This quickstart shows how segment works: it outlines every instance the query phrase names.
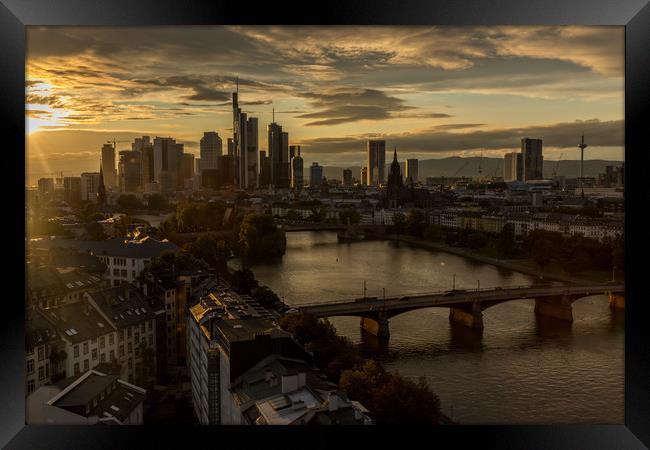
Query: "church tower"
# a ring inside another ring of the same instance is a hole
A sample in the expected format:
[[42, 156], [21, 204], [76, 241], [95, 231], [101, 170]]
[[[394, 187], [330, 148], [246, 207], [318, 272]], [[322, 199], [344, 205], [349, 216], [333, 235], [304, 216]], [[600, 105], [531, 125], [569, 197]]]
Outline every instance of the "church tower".
[[402, 187], [403, 187], [403, 183], [400, 166], [397, 160], [396, 146], [394, 149], [394, 158], [390, 168], [387, 186], [387, 202], [389, 208], [395, 208], [399, 207]]

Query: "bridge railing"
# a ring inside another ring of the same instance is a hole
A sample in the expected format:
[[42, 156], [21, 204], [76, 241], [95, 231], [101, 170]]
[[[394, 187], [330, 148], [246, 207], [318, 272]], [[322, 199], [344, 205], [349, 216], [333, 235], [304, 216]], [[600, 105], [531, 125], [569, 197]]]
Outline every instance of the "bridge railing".
[[[515, 291], [526, 291], [530, 292], [545, 291], [555, 291], [559, 294], [564, 293], [578, 293], [591, 290], [598, 292], [602, 290], [607, 291], [608, 289], [617, 290], [625, 287], [622, 285], [605, 285], [575, 286], [562, 285], [558, 286], [548, 286], [521, 285], [517, 286], [510, 286], [503, 288], [488, 287], [479, 289], [475, 288], [425, 292], [411, 293], [407, 293], [400, 295], [395, 295], [385, 298], [386, 301], [394, 301], [406, 297], [410, 299], [417, 299], [418, 297], [437, 296], [442, 296], [454, 291], [457, 295], [466, 294], [471, 294], [483, 292], [496, 293], [507, 293]], [[322, 302], [314, 302], [297, 305], [294, 306], [298, 309], [304, 308], [335, 305], [353, 303], [361, 303], [357, 300], [363, 297], [340, 299], [324, 303]], [[375, 302], [380, 302], [384, 300], [383, 297], [377, 297], [373, 296], [368, 298], [376, 298]]]

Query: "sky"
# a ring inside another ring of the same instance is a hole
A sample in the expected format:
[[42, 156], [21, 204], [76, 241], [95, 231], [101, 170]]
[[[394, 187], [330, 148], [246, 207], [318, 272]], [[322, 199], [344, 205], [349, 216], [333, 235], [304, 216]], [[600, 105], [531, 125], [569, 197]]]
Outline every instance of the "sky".
[[29, 179], [47, 177], [62, 170], [67, 177], [98, 170], [101, 145], [115, 138], [118, 150], [130, 149], [130, 142], [138, 136], [170, 136], [185, 144], [185, 151], [199, 155], [198, 143], [204, 131], [217, 131], [224, 141], [232, 135], [231, 95], [239, 79], [239, 96], [243, 111], [259, 118], [260, 150], [267, 149], [266, 125], [274, 118], [289, 134], [290, 145], [301, 145], [305, 165], [362, 166], [366, 160], [366, 139], [386, 139], [388, 150], [397, 147], [398, 157], [425, 159], [458, 156], [502, 157], [505, 152], [518, 151], [522, 137], [543, 138], [545, 160], [578, 159], [580, 134], [585, 133], [585, 159], [623, 160], [624, 137], [624, 27], [528, 26], [524, 27], [238, 26], [144, 27], [28, 27], [26, 74], [26, 160]]

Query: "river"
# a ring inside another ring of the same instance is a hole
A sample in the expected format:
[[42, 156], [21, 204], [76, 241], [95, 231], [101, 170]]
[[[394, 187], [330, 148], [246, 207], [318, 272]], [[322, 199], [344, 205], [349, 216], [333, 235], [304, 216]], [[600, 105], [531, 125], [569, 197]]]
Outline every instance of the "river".
[[[448, 308], [431, 308], [408, 312], [390, 319], [390, 338], [388, 344], [360, 331], [359, 319], [354, 317], [337, 317], [329, 319], [338, 331], [360, 345], [365, 354], [377, 356], [387, 369], [415, 379], [423, 376], [440, 399], [443, 412], [464, 424], [513, 424], [624, 423], [624, 313], [611, 311], [605, 296], [590, 296], [573, 304], [574, 323], [566, 324], [535, 318], [533, 300], [518, 300], [493, 306], [484, 312], [484, 329], [482, 334], [448, 322]], [[257, 265], [252, 268], [257, 280], [270, 287], [290, 305], [338, 300], [362, 296], [365, 279], [368, 296], [382, 297], [384, 288], [387, 296], [450, 289], [455, 280], [456, 288], [467, 289], [481, 287], [528, 285], [535, 280], [530, 276], [480, 263], [458, 256], [391, 241], [368, 241], [339, 244], [334, 232], [287, 232], [287, 251], [280, 262]]]

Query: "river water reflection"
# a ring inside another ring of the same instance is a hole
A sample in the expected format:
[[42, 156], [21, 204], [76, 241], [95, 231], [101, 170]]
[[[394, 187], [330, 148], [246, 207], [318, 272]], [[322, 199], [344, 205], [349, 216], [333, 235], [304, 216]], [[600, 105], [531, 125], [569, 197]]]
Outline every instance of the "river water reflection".
[[[574, 323], [569, 325], [535, 318], [533, 300], [518, 300], [497, 305], [484, 311], [484, 329], [482, 334], [448, 322], [448, 308], [430, 308], [405, 313], [390, 319], [391, 336], [388, 344], [360, 331], [359, 319], [354, 317], [336, 317], [330, 319], [339, 332], [360, 345], [364, 352], [378, 357], [388, 369], [409, 377], [424, 377], [440, 398], [443, 411], [462, 423], [490, 424], [509, 423], [624, 423], [624, 313], [612, 313], [604, 296], [591, 296], [574, 303]], [[362, 296], [365, 279], [368, 296], [381, 297], [383, 287], [387, 296], [450, 289], [455, 278], [456, 288], [467, 289], [482, 287], [529, 285], [534, 281], [533, 277], [483, 264], [454, 255], [422, 249], [390, 241], [366, 241], [340, 245], [334, 232], [287, 233], [287, 251], [281, 261], [252, 267], [256, 278], [270, 287], [290, 305], [338, 300]]]

